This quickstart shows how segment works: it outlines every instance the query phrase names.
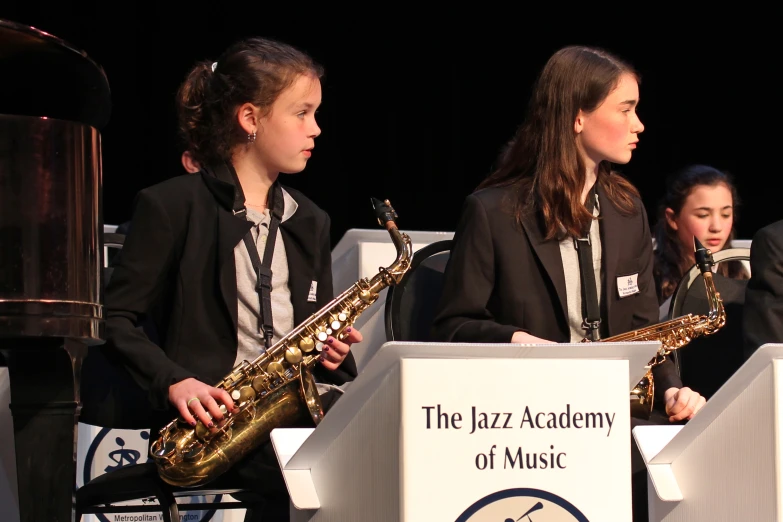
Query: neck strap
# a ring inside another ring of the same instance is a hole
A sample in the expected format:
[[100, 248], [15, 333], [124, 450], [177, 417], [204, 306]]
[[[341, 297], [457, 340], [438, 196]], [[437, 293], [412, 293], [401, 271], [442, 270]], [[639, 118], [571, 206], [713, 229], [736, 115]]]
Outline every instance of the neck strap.
[[[267, 199], [271, 217], [268, 235], [264, 249], [263, 262], [259, 255], [257, 246], [252, 234], [252, 227], [243, 238], [251, 263], [257, 276], [256, 289], [259, 295], [260, 309], [260, 314], [262, 321], [261, 329], [267, 349], [271, 347], [273, 334], [273, 324], [271, 298], [272, 278], [272, 272], [271, 267], [278, 228], [284, 213], [284, 201], [282, 188], [278, 180], [270, 187]], [[235, 169], [230, 162], [222, 162], [208, 169], [214, 177], [234, 187], [234, 198], [232, 209], [234, 215], [247, 219], [247, 213], [244, 193]]]
[[590, 233], [594, 219], [592, 219], [595, 206], [597, 180], [588, 194], [585, 206], [592, 217], [582, 238], [576, 238], [575, 243], [578, 254], [581, 278], [583, 319], [582, 328], [586, 330], [586, 336], [592, 341], [600, 341], [600, 329], [601, 321], [593, 263]]
[[244, 242], [257, 277], [256, 290], [259, 294], [260, 312], [262, 321], [261, 330], [263, 334], [266, 348], [268, 349], [272, 346], [273, 325], [271, 295], [272, 283], [272, 272], [271, 268], [278, 228], [284, 211], [283, 193], [280, 184], [277, 180], [270, 189], [268, 200], [271, 204], [270, 209], [271, 218], [262, 261], [259, 256], [258, 249], [253, 237], [251, 228], [244, 237]]

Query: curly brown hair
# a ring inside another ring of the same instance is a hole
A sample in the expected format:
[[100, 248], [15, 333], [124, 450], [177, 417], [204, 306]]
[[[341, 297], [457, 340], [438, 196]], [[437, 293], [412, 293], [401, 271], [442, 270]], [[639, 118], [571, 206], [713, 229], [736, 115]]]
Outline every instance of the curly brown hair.
[[192, 68], [179, 88], [177, 95], [177, 108], [179, 132], [186, 150], [190, 151], [195, 161], [202, 165], [220, 161], [230, 160], [232, 151], [236, 145], [247, 142], [247, 136], [237, 121], [236, 114], [239, 107], [248, 102], [265, 111], [269, 110], [280, 94], [295, 82], [300, 75], [308, 74], [320, 79], [324, 76], [323, 68], [305, 53], [287, 44], [265, 38], [255, 37], [236, 42], [224, 51], [216, 62], [200, 61]]

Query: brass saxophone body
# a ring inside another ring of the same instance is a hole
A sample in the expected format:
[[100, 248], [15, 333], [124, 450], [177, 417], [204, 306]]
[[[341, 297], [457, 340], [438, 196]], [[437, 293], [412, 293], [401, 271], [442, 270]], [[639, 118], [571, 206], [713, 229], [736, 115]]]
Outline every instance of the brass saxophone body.
[[662, 345], [655, 357], [648, 364], [646, 374], [630, 392], [631, 410], [632, 417], [648, 419], [653, 409], [654, 387], [652, 368], [662, 363], [671, 352], [688, 344], [695, 338], [713, 334], [725, 325], [726, 315], [722, 300], [715, 287], [712, 270], [714, 263], [711, 252], [695, 238], [695, 257], [703, 278], [710, 308], [706, 315], [697, 315], [689, 314], [643, 328], [603, 339], [601, 342], [661, 341]]
[[342, 340], [347, 336], [345, 329], [353, 324], [360, 314], [374, 303], [383, 289], [399, 282], [410, 267], [412, 244], [409, 236], [399, 231], [394, 220], [398, 217], [387, 199], [384, 203], [372, 197], [379, 224], [388, 230], [397, 252], [397, 260], [371, 278], [362, 278], [295, 328], [252, 362], [242, 361], [216, 387], [227, 391], [239, 409], [237, 414], [230, 413], [221, 405], [225, 418], [211, 430], [199, 421], [194, 428], [178, 418], [163, 427], [157, 440], [151, 446], [150, 453], [162, 480], [172, 485], [187, 487], [201, 486], [217, 478], [268, 438], [273, 428], [318, 424], [324, 415], [316, 385], [310, 369], [318, 362], [321, 349], [329, 336]]

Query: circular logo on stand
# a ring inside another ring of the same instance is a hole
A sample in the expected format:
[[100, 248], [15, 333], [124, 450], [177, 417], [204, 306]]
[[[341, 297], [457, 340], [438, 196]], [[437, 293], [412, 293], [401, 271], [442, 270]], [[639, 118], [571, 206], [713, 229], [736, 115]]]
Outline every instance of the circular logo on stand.
[[[149, 462], [149, 457], [142, 459], [142, 451], [133, 447], [147, 448], [149, 437], [149, 431], [114, 430], [109, 428], [102, 428], [92, 441], [84, 458], [83, 483], [86, 484], [95, 477], [127, 466]], [[93, 514], [100, 522], [114, 522], [119, 515], [123, 516], [118, 520], [158, 520], [154, 514], [140, 512], [132, 513], [113, 514], [110, 518], [103, 514]], [[194, 522], [209, 522], [214, 517], [216, 509], [208, 510], [193, 510], [183, 511], [180, 515], [181, 521]], [[206, 502], [208, 497], [202, 496], [189, 497], [190, 503]], [[129, 436], [142, 438], [134, 444], [128, 444], [125, 439]], [[154, 505], [152, 499], [140, 499], [144, 506]], [[213, 501], [220, 502], [223, 495], [216, 495]], [[93, 467], [97, 468], [93, 475]], [[114, 436], [108, 438], [109, 433]]]
[[486, 496], [476, 502], [457, 518], [455, 522], [590, 522], [574, 505], [564, 499], [550, 492], [529, 488], [517, 488], [499, 491]]

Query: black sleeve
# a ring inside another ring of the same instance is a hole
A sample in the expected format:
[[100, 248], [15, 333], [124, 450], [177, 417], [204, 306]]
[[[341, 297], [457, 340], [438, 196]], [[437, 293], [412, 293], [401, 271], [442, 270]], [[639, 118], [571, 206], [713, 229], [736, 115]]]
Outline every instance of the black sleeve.
[[767, 343], [783, 343], [783, 239], [780, 234], [783, 233], [783, 226], [777, 226], [777, 234], [774, 227], [768, 227], [759, 231], [752, 240], [750, 256], [751, 276], [747, 284], [743, 312], [744, 353], [746, 360], [761, 346]]
[[654, 382], [654, 389], [655, 401], [661, 404], [663, 400], [665, 391], [670, 388], [680, 388], [684, 386], [677, 372], [676, 367], [670, 357], [667, 357], [662, 363], [653, 367], [652, 371]]
[[[643, 205], [641, 205], [641, 247], [642, 251], [640, 258], [644, 260], [639, 276], [639, 286], [644, 299], [639, 301], [639, 308], [634, 312], [632, 329], [644, 328], [660, 321], [660, 309], [658, 301], [655, 279], [653, 275], [654, 257], [651, 234], [646, 211]], [[668, 356], [663, 363], [653, 367], [655, 401], [662, 401], [664, 392], [671, 387], [681, 388], [683, 384], [672, 360]]]
[[[319, 309], [327, 305], [334, 297], [332, 274], [330, 228], [330, 219], [327, 215], [324, 226], [320, 232], [319, 238], [320, 252], [317, 294], [317, 301]], [[355, 378], [357, 374], [357, 368], [353, 354], [349, 353], [340, 366], [335, 370], [329, 371], [319, 363], [315, 366], [313, 373], [317, 381], [340, 385]], [[345, 289], [339, 289], [340, 293]]]
[[653, 275], [654, 257], [651, 234], [646, 211], [643, 204], [641, 207], [641, 228], [640, 232], [641, 242], [641, 251], [640, 258], [643, 262], [640, 269], [639, 278], [639, 288], [644, 299], [637, 300], [638, 304], [634, 311], [632, 329], [637, 329], [646, 327], [659, 322], [660, 313], [655, 280]]
[[498, 323], [488, 309], [487, 305], [496, 283], [494, 244], [486, 210], [478, 198], [472, 195], [465, 201], [453, 241], [453, 245], [444, 275], [444, 285], [430, 335], [434, 341], [459, 342], [509, 343], [514, 333], [525, 329], [510, 325], [505, 325]]
[[156, 301], [169, 285], [177, 284], [170, 277], [170, 271], [175, 262], [174, 234], [170, 220], [161, 203], [145, 190], [136, 197], [131, 228], [117, 257], [115, 266], [105, 294], [107, 349], [116, 350], [136, 382], [149, 393], [150, 402], [156, 409], [168, 409], [168, 389], [170, 385], [195, 375], [173, 362], [160, 347], [149, 339], [142, 327], [145, 318]]

